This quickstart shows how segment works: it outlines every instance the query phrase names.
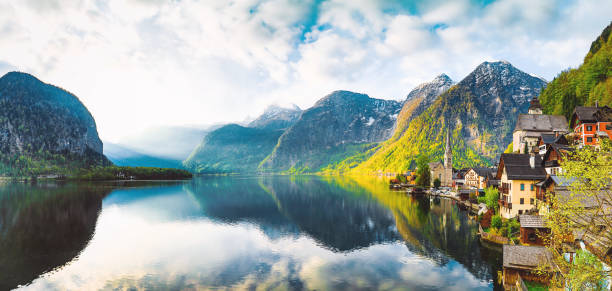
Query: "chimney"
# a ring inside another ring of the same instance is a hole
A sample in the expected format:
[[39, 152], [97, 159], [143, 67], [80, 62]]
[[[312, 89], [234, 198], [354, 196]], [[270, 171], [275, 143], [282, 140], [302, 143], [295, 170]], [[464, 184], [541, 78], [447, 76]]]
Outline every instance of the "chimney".
[[532, 169], [535, 168], [535, 152], [532, 151], [528, 154], [530, 154], [530, 158], [529, 160], [530, 166]]

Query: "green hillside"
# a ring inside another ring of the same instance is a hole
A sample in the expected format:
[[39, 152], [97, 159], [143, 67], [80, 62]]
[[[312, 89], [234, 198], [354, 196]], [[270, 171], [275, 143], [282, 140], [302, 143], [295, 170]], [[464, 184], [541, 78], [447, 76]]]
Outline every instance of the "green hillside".
[[559, 74], [543, 91], [540, 98], [544, 113], [549, 114], [562, 114], [569, 118], [574, 108], [582, 105], [593, 106], [597, 100], [599, 105], [612, 105], [612, 23], [606, 27], [598, 38], [593, 42], [589, 51], [585, 57], [583, 63], [579, 68], [566, 70]]

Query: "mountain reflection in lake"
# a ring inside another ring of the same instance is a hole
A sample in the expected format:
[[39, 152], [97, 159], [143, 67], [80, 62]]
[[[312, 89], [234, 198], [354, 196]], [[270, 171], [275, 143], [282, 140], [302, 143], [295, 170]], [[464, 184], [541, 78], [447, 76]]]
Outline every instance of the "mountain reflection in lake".
[[383, 181], [372, 178], [322, 177], [282, 177], [206, 177], [178, 183], [75, 184], [48, 186], [0, 185], [0, 283], [0, 289], [17, 287], [36, 290], [131, 289], [184, 290], [226, 288], [239, 289], [264, 288], [320, 290], [401, 289], [410, 290], [453, 289], [494, 289], [501, 254], [481, 247], [475, 234], [477, 225], [448, 200], [417, 200], [400, 193], [389, 191]]

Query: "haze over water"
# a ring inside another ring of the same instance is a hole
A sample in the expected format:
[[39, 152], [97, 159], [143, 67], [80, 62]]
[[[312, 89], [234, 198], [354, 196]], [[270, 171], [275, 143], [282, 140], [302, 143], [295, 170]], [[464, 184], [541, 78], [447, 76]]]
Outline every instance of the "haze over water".
[[502, 253], [481, 246], [475, 233], [478, 225], [449, 200], [418, 200], [399, 192], [388, 191], [385, 181], [373, 178], [323, 177], [206, 177], [183, 182], [152, 182], [65, 184], [0, 184], [0, 290], [20, 286], [26, 290], [145, 289], [149, 290], [248, 289], [255, 287], [266, 289], [319, 290], [400, 289], [407, 290], [456, 289], [494, 289]]

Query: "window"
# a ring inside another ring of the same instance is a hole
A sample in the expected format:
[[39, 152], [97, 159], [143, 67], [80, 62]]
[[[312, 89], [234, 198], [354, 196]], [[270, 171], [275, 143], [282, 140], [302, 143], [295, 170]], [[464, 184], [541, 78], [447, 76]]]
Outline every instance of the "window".
[[586, 126], [586, 130], [588, 131], [592, 131], [592, 126], [588, 125], [590, 126]]
[[520, 204], [523, 205], [524, 203], [524, 198], [520, 198]]
[[534, 184], [530, 184], [530, 191], [534, 191]]
[[586, 141], [590, 143], [591, 141], [592, 143], [593, 139], [592, 137], [588, 137], [587, 136]]
[[525, 185], [524, 184], [520, 184], [520, 190], [523, 191], [525, 190]]
[[518, 213], [520, 215], [524, 214], [523, 213], [523, 210], [519, 210]]
[[530, 198], [530, 204], [533, 205], [534, 203], [534, 198]]
[[605, 128], [607, 129], [605, 130], [612, 130], [612, 124], [607, 124]]

